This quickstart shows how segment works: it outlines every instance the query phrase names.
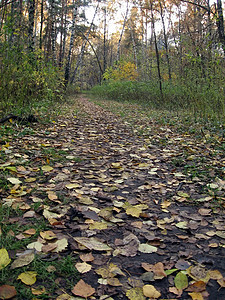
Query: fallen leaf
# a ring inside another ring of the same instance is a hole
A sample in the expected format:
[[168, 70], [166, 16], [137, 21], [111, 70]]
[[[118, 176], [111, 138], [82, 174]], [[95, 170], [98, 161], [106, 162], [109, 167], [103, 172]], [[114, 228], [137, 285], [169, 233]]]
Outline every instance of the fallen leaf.
[[98, 230], [102, 230], [107, 229], [108, 226], [107, 223], [101, 222], [94, 222], [94, 223], [89, 225], [89, 229], [92, 230], [96, 230], [94, 229]]
[[48, 165], [45, 165], [41, 167], [42, 171], [45, 172], [49, 172], [53, 170], [53, 167], [52, 167]]
[[161, 293], [155, 289], [156, 288], [152, 285], [144, 285], [143, 288], [143, 292], [144, 296], [148, 297], [152, 299], [158, 299], [161, 295]]
[[126, 214], [130, 215], [134, 217], [139, 217], [142, 212], [143, 211], [139, 208], [134, 207], [130, 207], [126, 209]]
[[74, 237], [75, 241], [76, 241], [80, 244], [84, 246], [90, 250], [104, 251], [108, 251], [113, 249], [109, 247], [109, 246], [103, 243], [97, 239], [96, 238], [78, 237]]
[[209, 270], [208, 273], [210, 277], [210, 279], [217, 280], [219, 280], [223, 278], [223, 276], [220, 271], [216, 270]]
[[187, 291], [194, 292], [196, 293], [201, 292], [205, 290], [206, 290], [206, 283], [202, 281], [197, 281], [190, 285], [189, 286], [186, 290]]
[[166, 200], [164, 200], [161, 204], [162, 209], [165, 209], [169, 207], [172, 203]]
[[183, 291], [181, 290], [179, 290], [175, 287], [169, 287], [169, 291], [174, 294], [179, 296], [180, 297], [182, 295]]
[[69, 189], [75, 189], [80, 187], [80, 185], [76, 183], [69, 183], [71, 184], [66, 184], [65, 187]]
[[57, 247], [53, 250], [53, 252], [57, 252], [57, 253], [61, 252], [67, 248], [68, 244], [68, 240], [65, 238], [58, 240], [54, 243]]
[[74, 297], [68, 294], [62, 294], [55, 299], [57, 300], [82, 300], [85, 298], [81, 297], [83, 298], [78, 297]]
[[48, 253], [52, 251], [57, 248], [57, 244], [55, 243], [50, 243], [46, 245], [44, 245], [42, 246], [41, 251], [45, 253]]
[[24, 231], [23, 234], [30, 236], [35, 234], [36, 232], [37, 231], [33, 228], [31, 228], [29, 229]]
[[211, 215], [211, 209], [200, 208], [198, 211], [199, 214], [203, 216]]
[[1, 248], [3, 249], [0, 249], [0, 270], [1, 270], [7, 266], [11, 261], [11, 258], [10, 260], [7, 250], [5, 248]]
[[33, 252], [26, 254], [20, 256], [14, 261], [13, 262], [11, 265], [11, 269], [13, 269], [28, 265], [29, 264], [34, 260], [35, 256]]
[[27, 248], [30, 249], [34, 249], [39, 252], [43, 251], [42, 250], [42, 248], [43, 244], [38, 241], [31, 243], [27, 245]]
[[47, 230], [49, 231], [40, 232], [40, 235], [43, 239], [48, 240], [52, 240], [56, 238], [56, 236], [54, 232]]
[[157, 252], [157, 247], [149, 245], [150, 244], [140, 244], [138, 248], [139, 251], [143, 253], [152, 253]]
[[87, 262], [82, 262], [84, 263], [76, 263], [76, 264], [75, 266], [78, 271], [83, 274], [84, 273], [86, 273], [90, 271], [92, 267], [91, 265], [86, 263]]
[[210, 280], [210, 276], [208, 272], [202, 267], [198, 265], [196, 266], [192, 266], [187, 269], [187, 274], [196, 281], [202, 281], [206, 283]]
[[177, 222], [179, 223], [175, 224], [175, 226], [181, 229], [188, 229], [188, 228], [187, 224], [188, 225], [187, 221], [183, 221], [181, 222]]
[[17, 294], [16, 290], [14, 286], [7, 285], [3, 285], [1, 286], [0, 287], [0, 299], [10, 299], [16, 296]]
[[36, 279], [37, 273], [32, 271], [26, 271], [28, 272], [24, 272], [20, 274], [17, 278], [18, 279], [22, 280], [21, 281], [27, 285], [33, 285], [36, 281]]
[[88, 254], [82, 254], [80, 255], [80, 259], [85, 262], [93, 261], [94, 259], [93, 255], [90, 253], [86, 253]]
[[23, 182], [21, 181], [20, 180], [16, 178], [11, 177], [6, 179], [11, 183], [15, 185], [19, 185]]
[[72, 293], [78, 296], [85, 297], [83, 298], [87, 298], [89, 297], [95, 293], [95, 289], [91, 286], [87, 284], [81, 279], [74, 287], [72, 290]]
[[159, 262], [157, 263], [154, 265], [153, 264], [152, 271], [153, 271], [155, 275], [155, 279], [162, 279], [162, 278], [167, 276], [164, 270], [164, 268], [163, 263]]
[[217, 280], [218, 283], [221, 287], [225, 287], [225, 278], [220, 278], [222, 279]]
[[126, 297], [127, 295], [128, 299], [133, 300], [144, 300], [146, 299], [143, 293], [143, 289], [140, 287], [137, 287], [130, 289], [126, 292]]
[[188, 287], [188, 279], [186, 275], [184, 273], [180, 272], [175, 276], [174, 281], [175, 286], [178, 290], [182, 290]]
[[112, 286], [122, 286], [122, 285], [118, 278], [107, 278], [107, 284], [108, 284]]
[[190, 297], [191, 295], [192, 300], [204, 300], [204, 299], [201, 293], [193, 292], [192, 293], [188, 293], [189, 295]]
[[45, 293], [46, 291], [45, 287], [41, 287], [41, 288], [36, 289], [38, 288], [31, 288], [32, 294], [35, 295], [41, 295]]

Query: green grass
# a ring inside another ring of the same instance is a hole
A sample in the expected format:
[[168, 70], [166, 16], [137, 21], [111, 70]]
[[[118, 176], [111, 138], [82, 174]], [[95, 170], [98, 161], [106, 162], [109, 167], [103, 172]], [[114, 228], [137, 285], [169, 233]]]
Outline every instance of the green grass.
[[36, 255], [34, 260], [27, 266], [26, 266], [12, 270], [10, 269], [10, 265], [0, 271], [0, 280], [2, 284], [7, 284], [15, 286], [17, 293], [17, 298], [22, 300], [27, 299], [33, 299], [36, 297], [31, 293], [31, 288], [23, 283], [16, 278], [22, 273], [28, 271], [33, 271], [37, 273], [37, 282], [31, 287], [36, 289], [44, 287], [46, 291], [41, 295], [39, 295], [37, 299], [54, 299], [56, 294], [55, 293], [58, 288], [62, 289], [69, 292], [73, 287], [79, 279], [79, 274], [75, 267], [76, 258], [71, 256], [72, 255], [59, 256], [57, 260], [53, 261], [49, 261], [45, 258], [40, 256], [41, 255]]
[[152, 109], [174, 111], [180, 114], [186, 110], [196, 117], [200, 117], [207, 120], [210, 119], [216, 123], [225, 121], [225, 107], [224, 96], [219, 92], [221, 87], [211, 85], [209, 89], [208, 83], [200, 85], [193, 85], [193, 82], [186, 82], [185, 85], [179, 82], [163, 82], [163, 100], [159, 88], [158, 83], [154, 81], [149, 82], [111, 81], [100, 86], [95, 86], [90, 92], [90, 93], [102, 98], [123, 101], [136, 102], [143, 105], [147, 109]]
[[[17, 280], [18, 275], [26, 271], [35, 271], [37, 274], [37, 281], [32, 287], [32, 288], [45, 287], [46, 293], [41, 295], [36, 299], [54, 299], [54, 294], [57, 289], [63, 289], [70, 292], [71, 290], [78, 280], [79, 274], [75, 267], [76, 258], [70, 255], [57, 254], [54, 260], [48, 260], [48, 256], [41, 254], [36, 254], [34, 261], [27, 266], [22, 267], [11, 270], [9, 265], [0, 271], [0, 279], [1, 285], [6, 284], [15, 286], [17, 293], [17, 299], [34, 299], [35, 297], [31, 292], [31, 288], [27, 286], [19, 280]], [[41, 231], [51, 230], [48, 224], [43, 217], [38, 218], [34, 218], [27, 223], [21, 222], [24, 219], [18, 218], [18, 222], [11, 222], [12, 218], [21, 217], [23, 213], [21, 210], [1, 205], [0, 208], [0, 222], [1, 226], [0, 243], [0, 249], [4, 248], [14, 256], [17, 251], [26, 251], [26, 246], [32, 242], [36, 241]], [[21, 240], [18, 240], [15, 236], [33, 227], [37, 232], [32, 236]], [[35, 203], [33, 208], [38, 209], [41, 203]]]

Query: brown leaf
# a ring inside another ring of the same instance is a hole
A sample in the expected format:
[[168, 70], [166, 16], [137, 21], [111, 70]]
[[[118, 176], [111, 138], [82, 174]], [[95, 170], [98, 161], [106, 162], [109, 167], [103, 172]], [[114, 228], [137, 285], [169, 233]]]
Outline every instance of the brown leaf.
[[17, 294], [16, 290], [14, 286], [7, 285], [3, 285], [1, 286], [0, 287], [0, 299], [9, 299], [13, 298]]
[[164, 267], [162, 263], [160, 262], [156, 263], [152, 268], [152, 270], [156, 276], [158, 276], [162, 278], [167, 276], [164, 270]]
[[200, 215], [204, 216], [211, 215], [211, 209], [200, 208], [198, 211]]
[[90, 262], [94, 260], [94, 258], [92, 254], [93, 253], [89, 253], [85, 254], [81, 254], [80, 256], [80, 259], [85, 262]]
[[199, 281], [195, 282], [189, 286], [186, 290], [187, 291], [198, 293], [204, 291], [206, 288], [206, 283], [202, 281]]
[[50, 243], [46, 245], [43, 245], [41, 251], [42, 249], [42, 252], [46, 253], [50, 252], [55, 249], [57, 248], [57, 244], [55, 243]]
[[72, 293], [78, 296], [84, 297], [85, 298], [89, 297], [95, 293], [95, 289], [91, 286], [87, 284], [81, 279], [74, 287], [72, 291]]

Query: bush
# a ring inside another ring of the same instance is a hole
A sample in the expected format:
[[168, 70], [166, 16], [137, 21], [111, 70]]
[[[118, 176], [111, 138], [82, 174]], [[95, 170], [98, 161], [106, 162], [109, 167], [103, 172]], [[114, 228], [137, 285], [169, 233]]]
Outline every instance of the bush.
[[223, 121], [225, 114], [224, 94], [220, 93], [221, 87], [213, 86], [209, 89], [208, 85], [200, 85], [182, 84], [179, 82], [172, 82], [168, 81], [163, 83], [163, 99], [160, 92], [158, 82], [154, 81], [149, 82], [125, 81], [111, 81], [100, 86], [96, 86], [92, 88], [91, 93], [101, 98], [112, 99], [119, 101], [136, 101], [155, 109], [166, 109], [174, 111], [181, 110], [185, 110], [190, 111], [202, 117]]
[[0, 114], [2, 115], [11, 112], [16, 112], [20, 114], [30, 113], [30, 112], [38, 103], [43, 100], [47, 102], [60, 99], [62, 92], [61, 76], [58, 70], [49, 62], [45, 61], [41, 52], [30, 53], [24, 52], [22, 48], [16, 47], [9, 47], [9, 45], [6, 41], [5, 43], [0, 44]]

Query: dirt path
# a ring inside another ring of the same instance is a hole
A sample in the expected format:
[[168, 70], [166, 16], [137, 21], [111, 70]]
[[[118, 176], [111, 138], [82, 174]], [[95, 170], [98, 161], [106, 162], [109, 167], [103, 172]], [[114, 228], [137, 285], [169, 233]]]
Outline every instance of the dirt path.
[[[26, 195], [20, 197], [24, 203], [31, 205], [37, 198], [44, 202], [37, 210], [27, 209], [28, 217], [23, 215], [23, 223], [32, 222], [29, 215], [35, 218], [45, 217], [50, 229], [56, 236], [58, 240], [68, 241], [57, 252], [52, 249], [49, 240], [39, 238], [39, 243], [50, 246], [38, 251], [34, 246], [38, 254], [45, 252], [44, 259], [49, 261], [55, 256], [65, 256], [71, 254], [79, 259], [77, 268], [80, 272], [80, 281], [73, 291], [67, 289], [63, 278], [57, 278], [58, 289], [48, 299], [76, 299], [72, 295], [87, 297], [94, 299], [200, 299], [220, 300], [225, 299], [225, 223], [224, 212], [212, 205], [214, 197], [209, 195], [206, 191], [215, 189], [224, 198], [224, 182], [221, 178], [207, 186], [207, 175], [205, 181], [197, 176], [185, 174], [182, 167], [182, 154], [187, 151], [187, 161], [191, 162], [205, 158], [213, 163], [222, 163], [222, 154], [212, 155], [212, 149], [206, 144], [197, 145], [192, 137], [174, 132], [167, 126], [160, 126], [148, 121], [148, 133], [143, 135], [137, 134], [137, 127], [133, 123], [133, 127], [114, 114], [94, 104], [83, 97], [79, 97], [77, 105], [78, 113], [72, 112], [68, 118], [62, 117], [47, 128], [36, 128], [35, 134], [23, 136], [13, 143], [8, 161], [17, 160], [21, 154], [27, 163], [23, 168], [17, 169], [17, 177], [26, 181]], [[146, 127], [146, 120], [138, 119], [137, 123], [140, 128]], [[35, 178], [34, 182], [28, 178]]]

